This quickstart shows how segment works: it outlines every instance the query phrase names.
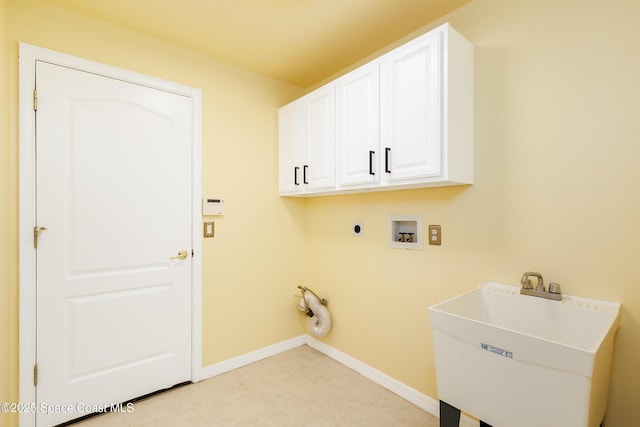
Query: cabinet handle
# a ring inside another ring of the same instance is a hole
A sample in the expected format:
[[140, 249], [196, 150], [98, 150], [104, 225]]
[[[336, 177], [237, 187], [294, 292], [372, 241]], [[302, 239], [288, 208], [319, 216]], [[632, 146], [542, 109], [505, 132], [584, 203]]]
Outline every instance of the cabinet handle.
[[385, 148], [385, 172], [387, 173], [391, 173], [391, 171], [389, 168], [389, 156], [391, 149], [392, 148], [386, 147]]
[[375, 151], [369, 151], [369, 174], [371, 175], [375, 175], [375, 173], [373, 170], [373, 158], [375, 154]]
[[310, 184], [307, 181], [307, 173], [308, 165], [304, 165], [303, 168], [303, 184]]
[[299, 167], [294, 167], [294, 185], [300, 185], [298, 181], [298, 173]]

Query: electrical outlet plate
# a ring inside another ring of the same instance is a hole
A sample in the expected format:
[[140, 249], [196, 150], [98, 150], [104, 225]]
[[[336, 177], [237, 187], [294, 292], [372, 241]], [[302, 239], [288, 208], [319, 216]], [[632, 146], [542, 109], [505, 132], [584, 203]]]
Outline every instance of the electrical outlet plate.
[[440, 225], [429, 225], [428, 229], [428, 233], [429, 245], [441, 245], [441, 233], [442, 233]]

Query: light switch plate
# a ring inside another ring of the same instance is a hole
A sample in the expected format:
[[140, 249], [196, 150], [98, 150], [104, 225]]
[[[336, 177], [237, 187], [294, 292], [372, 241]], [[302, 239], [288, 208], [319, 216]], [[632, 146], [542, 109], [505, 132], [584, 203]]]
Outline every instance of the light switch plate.
[[204, 223], [203, 230], [203, 234], [204, 238], [210, 238], [214, 237], [214, 222], [212, 221], [205, 221]]

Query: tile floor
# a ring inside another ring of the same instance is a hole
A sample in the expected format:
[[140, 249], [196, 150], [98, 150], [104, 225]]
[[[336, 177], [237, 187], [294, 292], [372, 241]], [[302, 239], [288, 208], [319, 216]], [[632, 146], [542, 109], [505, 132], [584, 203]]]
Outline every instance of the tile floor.
[[75, 423], [72, 427], [167, 426], [187, 426], [191, 427], [220, 426], [365, 426], [370, 427], [409, 426], [436, 427], [440, 424], [437, 418], [312, 348], [305, 345], [201, 382], [173, 389], [134, 403], [134, 411], [130, 413], [109, 413], [100, 415]]

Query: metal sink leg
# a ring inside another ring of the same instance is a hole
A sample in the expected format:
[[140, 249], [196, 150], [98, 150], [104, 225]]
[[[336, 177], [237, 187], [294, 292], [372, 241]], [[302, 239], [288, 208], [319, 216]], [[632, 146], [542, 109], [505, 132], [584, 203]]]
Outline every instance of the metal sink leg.
[[459, 427], [460, 413], [460, 409], [458, 409], [441, 400], [440, 401], [440, 427]]
[[[440, 427], [459, 427], [461, 410], [441, 400], [440, 401]], [[492, 427], [491, 425], [481, 420], [480, 423], [480, 427]]]

